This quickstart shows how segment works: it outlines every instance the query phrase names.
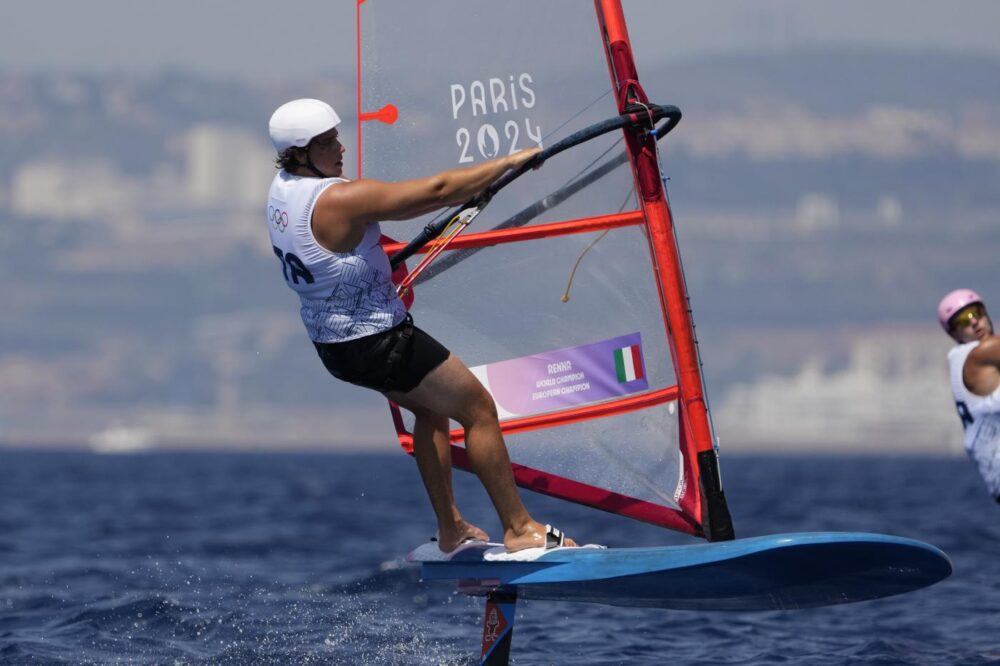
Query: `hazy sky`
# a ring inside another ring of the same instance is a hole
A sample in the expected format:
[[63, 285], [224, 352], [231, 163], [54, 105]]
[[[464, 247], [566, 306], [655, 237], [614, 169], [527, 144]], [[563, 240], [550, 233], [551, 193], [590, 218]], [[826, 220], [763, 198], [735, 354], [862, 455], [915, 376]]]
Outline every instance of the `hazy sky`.
[[[353, 71], [355, 0], [172, 0], [163, 3], [138, 0], [37, 0], [5, 3], [0, 38], [0, 69], [144, 72], [170, 66], [243, 78], [323, 75]], [[683, 57], [718, 51], [771, 50], [804, 45], [848, 45], [943, 49], [999, 55], [1000, 2], [981, 0], [942, 2], [934, 0], [771, 0], [765, 3], [754, 0], [623, 0], [632, 36], [640, 58]], [[441, 39], [442, 30], [427, 27], [427, 39]], [[458, 48], [464, 36], [455, 35]]]

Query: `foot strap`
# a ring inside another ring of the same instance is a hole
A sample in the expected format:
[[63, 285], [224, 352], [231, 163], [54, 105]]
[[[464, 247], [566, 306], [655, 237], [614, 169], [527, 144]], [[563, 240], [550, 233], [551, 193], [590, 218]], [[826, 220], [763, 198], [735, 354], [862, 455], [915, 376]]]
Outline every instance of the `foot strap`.
[[565, 541], [565, 535], [557, 528], [550, 525], [546, 525], [545, 546], [545, 550], [563, 546]]

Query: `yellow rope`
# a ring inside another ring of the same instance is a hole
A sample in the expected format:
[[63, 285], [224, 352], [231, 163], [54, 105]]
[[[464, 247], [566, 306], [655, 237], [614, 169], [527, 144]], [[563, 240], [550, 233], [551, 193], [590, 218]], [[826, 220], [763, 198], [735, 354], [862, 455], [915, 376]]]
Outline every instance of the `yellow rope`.
[[570, 297], [569, 292], [577, 270], [584, 256], [601, 240], [607, 235], [610, 229], [606, 229], [602, 234], [588, 245], [579, 255], [572, 269], [565, 291], [560, 300], [564, 303], [568, 302]]

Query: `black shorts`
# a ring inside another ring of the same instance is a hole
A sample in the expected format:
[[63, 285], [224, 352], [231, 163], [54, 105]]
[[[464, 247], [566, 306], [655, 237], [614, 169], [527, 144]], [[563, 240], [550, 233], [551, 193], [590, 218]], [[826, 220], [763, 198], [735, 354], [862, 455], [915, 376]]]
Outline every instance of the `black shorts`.
[[314, 343], [321, 360], [328, 371], [338, 379], [381, 392], [395, 391], [406, 393], [418, 386], [424, 377], [446, 360], [450, 354], [449, 350], [424, 331], [413, 325], [411, 317], [408, 313], [403, 322], [388, 331], [340, 343]]

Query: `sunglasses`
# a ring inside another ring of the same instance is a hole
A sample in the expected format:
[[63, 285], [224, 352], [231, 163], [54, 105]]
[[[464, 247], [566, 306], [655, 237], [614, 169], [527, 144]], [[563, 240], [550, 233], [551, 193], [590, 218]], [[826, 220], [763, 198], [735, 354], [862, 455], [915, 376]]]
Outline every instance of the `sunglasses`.
[[985, 308], [980, 304], [972, 304], [962, 309], [951, 318], [951, 325], [953, 329], [963, 328], [971, 325], [974, 319], [982, 319], [985, 315]]

